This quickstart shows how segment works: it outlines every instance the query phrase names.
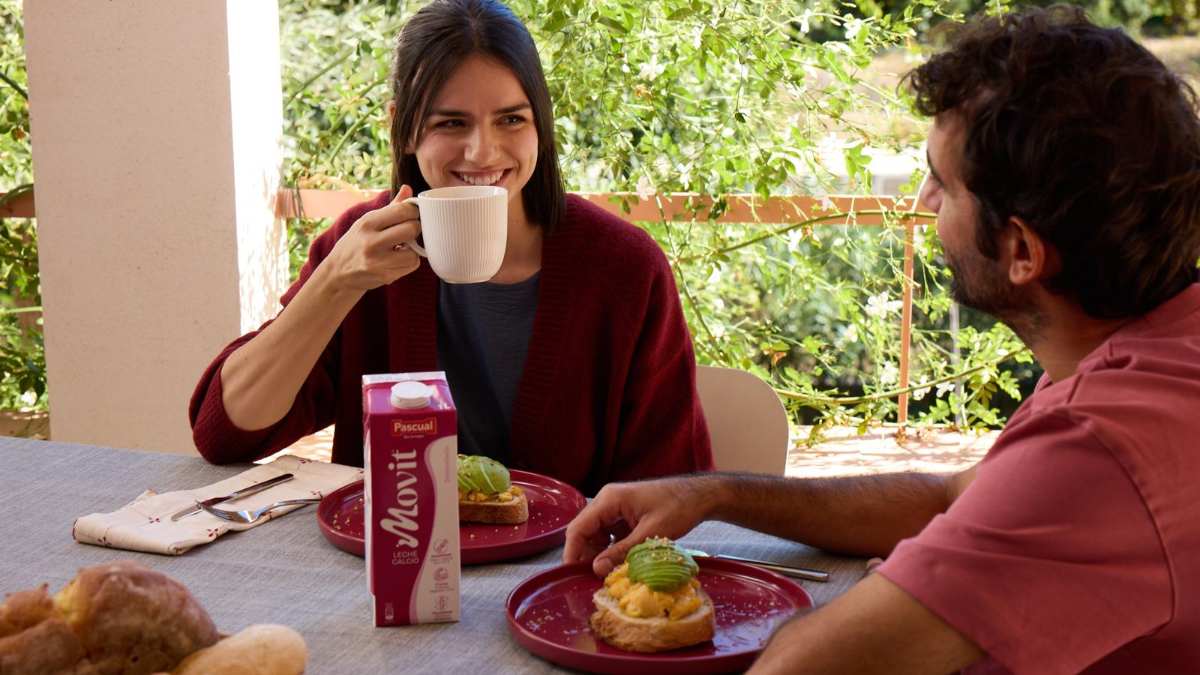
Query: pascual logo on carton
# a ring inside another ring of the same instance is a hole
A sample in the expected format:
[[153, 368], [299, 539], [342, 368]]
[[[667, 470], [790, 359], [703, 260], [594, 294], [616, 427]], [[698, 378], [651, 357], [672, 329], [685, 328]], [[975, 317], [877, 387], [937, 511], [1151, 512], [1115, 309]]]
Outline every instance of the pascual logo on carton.
[[437, 434], [437, 422], [436, 417], [430, 417], [428, 418], [413, 420], [394, 420], [392, 427], [393, 435], [424, 434]]

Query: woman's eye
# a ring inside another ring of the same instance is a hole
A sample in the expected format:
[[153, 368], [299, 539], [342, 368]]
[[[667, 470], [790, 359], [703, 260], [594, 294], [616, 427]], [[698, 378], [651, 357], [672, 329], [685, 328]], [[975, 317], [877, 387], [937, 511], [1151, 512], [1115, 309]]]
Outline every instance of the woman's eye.
[[527, 121], [523, 116], [517, 115], [507, 115], [502, 118], [502, 123], [506, 125], [513, 126], [519, 125]]
[[462, 120], [454, 119], [446, 119], [448, 120], [443, 120], [434, 124], [434, 127], [440, 129], [455, 129], [463, 126]]

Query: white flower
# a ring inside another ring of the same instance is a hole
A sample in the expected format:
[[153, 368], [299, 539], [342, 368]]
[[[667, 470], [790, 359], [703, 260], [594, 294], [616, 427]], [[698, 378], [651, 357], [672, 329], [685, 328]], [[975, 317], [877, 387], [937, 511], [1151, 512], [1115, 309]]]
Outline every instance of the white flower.
[[643, 174], [639, 179], [637, 183], [637, 193], [639, 198], [643, 200], [648, 200], [656, 194], [656, 188], [649, 176]]
[[918, 389], [911, 392], [912, 400], [918, 401], [924, 398], [930, 391], [930, 387], [926, 387]]
[[789, 232], [787, 235], [788, 246], [790, 250], [797, 250], [805, 237], [805, 232], [801, 229], [796, 229]]
[[657, 54], [652, 54], [651, 58], [648, 62], [644, 62], [639, 69], [638, 77], [648, 81], [653, 81], [665, 70], [666, 66], [658, 63], [657, 58]]
[[936, 396], [940, 398], [946, 396], [946, 395], [955, 391], [957, 386], [955, 382], [947, 382], [940, 383], [935, 387]]
[[800, 27], [799, 32], [801, 36], [809, 34], [810, 29], [810, 19], [812, 15], [812, 9], [806, 9], [800, 18]]
[[879, 374], [879, 380], [882, 385], [891, 385], [896, 383], [899, 378], [899, 370], [896, 364], [887, 361], [881, 368]]
[[885, 292], [869, 297], [864, 312], [869, 316], [882, 319], [899, 310], [903, 304], [901, 300], [888, 300], [888, 296]]
[[843, 331], [841, 338], [843, 344], [856, 342], [860, 339], [856, 325], [852, 324]]
[[845, 36], [848, 41], [853, 41], [858, 34], [864, 29], [864, 22], [860, 19], [857, 18], [845, 24]]

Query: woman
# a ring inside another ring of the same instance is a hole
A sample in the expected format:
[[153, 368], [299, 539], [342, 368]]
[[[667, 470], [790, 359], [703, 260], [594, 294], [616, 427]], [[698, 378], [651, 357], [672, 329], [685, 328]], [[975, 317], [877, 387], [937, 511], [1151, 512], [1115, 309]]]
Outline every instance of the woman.
[[[696, 392], [693, 352], [669, 266], [657, 244], [644, 232], [575, 196], [565, 196], [556, 156], [550, 98], [533, 39], [509, 9], [491, 0], [438, 0], [419, 11], [400, 32], [392, 81], [391, 140], [394, 167], [391, 192], [350, 209], [313, 242], [308, 259], [275, 320], [228, 345], [203, 374], [189, 407], [195, 441], [204, 458], [216, 463], [253, 460], [335, 421], [334, 462], [362, 464], [362, 374], [445, 370], [458, 408], [460, 453], [489, 455], [511, 466], [556, 477], [593, 493], [607, 482], [711, 469], [709, 438]], [[421, 232], [417, 209], [403, 200], [426, 189], [467, 184], [504, 186], [509, 194], [507, 247], [501, 269], [489, 283], [460, 285], [443, 284], [407, 245]]]

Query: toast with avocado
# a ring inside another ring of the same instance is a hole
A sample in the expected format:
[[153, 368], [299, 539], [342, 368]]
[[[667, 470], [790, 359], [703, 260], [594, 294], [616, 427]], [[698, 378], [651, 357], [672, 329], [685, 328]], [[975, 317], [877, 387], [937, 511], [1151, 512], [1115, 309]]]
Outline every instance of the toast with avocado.
[[697, 580], [698, 566], [690, 555], [678, 548], [670, 539], [650, 538], [630, 549], [625, 562], [613, 570], [592, 598], [596, 609], [589, 620], [593, 632], [610, 645], [633, 652], [656, 652], [676, 649], [706, 642], [713, 638], [715, 627], [713, 603]]
[[459, 502], [459, 521], [466, 523], [505, 524], [519, 524], [528, 521], [529, 514], [527, 494], [518, 486], [512, 484], [508, 470], [499, 462], [484, 456], [472, 455], [459, 455], [457, 467]]

